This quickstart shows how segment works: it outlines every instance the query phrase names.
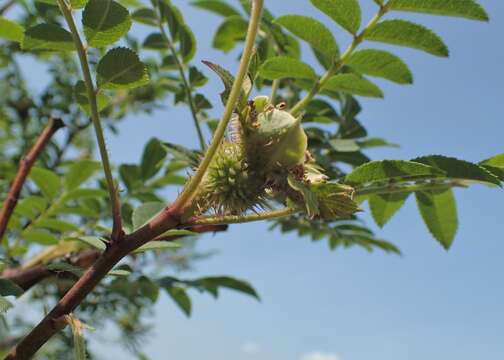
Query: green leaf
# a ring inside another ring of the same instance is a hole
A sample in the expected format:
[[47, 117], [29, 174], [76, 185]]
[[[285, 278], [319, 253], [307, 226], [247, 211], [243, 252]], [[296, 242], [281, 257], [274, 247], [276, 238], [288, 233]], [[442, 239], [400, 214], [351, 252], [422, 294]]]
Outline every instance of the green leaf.
[[196, 44], [196, 39], [190, 27], [186, 24], [182, 24], [179, 29], [180, 52], [184, 63], [187, 63], [191, 61], [196, 53], [197, 49]]
[[131, 275], [131, 271], [120, 269], [116, 269], [118, 270], [112, 270], [106, 275], [111, 276], [113, 276], [126, 277], [130, 275]]
[[158, 23], [157, 16], [154, 10], [147, 8], [141, 8], [134, 11], [131, 16], [132, 20], [136, 22], [155, 27], [159, 26], [158, 25]]
[[173, 300], [186, 315], [189, 316], [191, 315], [192, 305], [191, 300], [187, 293], [185, 289], [179, 286], [175, 286], [171, 285], [165, 287], [161, 281], [160, 286], [163, 287]]
[[165, 208], [167, 206], [161, 202], [148, 202], [143, 204], [134, 210], [132, 217], [132, 224], [134, 229], [138, 229], [147, 223]]
[[120, 4], [111, 0], [89, 0], [83, 12], [82, 21], [86, 38], [90, 47], [104, 47], [113, 44], [126, 34], [129, 30], [131, 26], [131, 19], [128, 10]]
[[[77, 102], [83, 111], [89, 116], [91, 116], [91, 109], [90, 105], [86, 86], [84, 81], [79, 80], [74, 87], [74, 95]], [[111, 98], [101, 92], [96, 95], [98, 111], [100, 112], [106, 108], [111, 102]]]
[[142, 47], [147, 49], [154, 50], [165, 50], [167, 49], [167, 45], [165, 40], [161, 33], [156, 32], [148, 35], [146, 39], [144, 41], [142, 45]]
[[281, 25], [295, 35], [308, 43], [314, 48], [331, 59], [336, 58], [339, 54], [339, 50], [336, 42], [331, 32], [320, 22], [310, 17], [295, 15], [288, 15], [279, 17], [274, 22]]
[[191, 66], [189, 70], [189, 79], [191, 86], [195, 87], [199, 87], [203, 86], [208, 82], [208, 78], [194, 66]]
[[[74, 9], [80, 9], [84, 7], [88, 1], [89, 0], [70, 0], [66, 2], [69, 2], [73, 10]], [[49, 5], [58, 6], [58, 1], [56, 0], [35, 0], [35, 2], [49, 4]]]
[[64, 186], [67, 191], [73, 190], [79, 187], [83, 183], [90, 179], [96, 172], [102, 168], [102, 166], [100, 162], [85, 159], [76, 162], [71, 165], [68, 171], [65, 176], [64, 181]]
[[15, 283], [7, 279], [0, 278], [0, 296], [13, 296], [17, 297], [23, 294], [24, 290], [19, 286]]
[[345, 178], [345, 182], [351, 184], [362, 184], [376, 182], [380, 181], [397, 180], [407, 181], [417, 179], [441, 177], [445, 175], [445, 172], [439, 169], [419, 163], [410, 161], [396, 160], [384, 160], [382, 161], [372, 161], [356, 168]]
[[383, 98], [384, 96], [382, 90], [376, 85], [370, 81], [363, 77], [356, 74], [341, 74], [334, 76], [327, 81], [324, 85], [322, 89], [332, 91], [339, 91], [355, 95], [366, 96], [364, 97]]
[[154, 251], [162, 250], [160, 251], [166, 250], [170, 250], [177, 249], [181, 247], [181, 245], [175, 242], [171, 241], [152, 241], [148, 243], [135, 250], [134, 253], [142, 253], [147, 251], [156, 250]]
[[59, 239], [53, 235], [48, 232], [40, 230], [30, 230], [26, 231], [22, 231], [21, 238], [29, 242], [38, 243], [36, 244], [45, 245], [54, 245], [58, 243]]
[[12, 303], [11, 303], [6, 299], [4, 297], [0, 296], [0, 314], [2, 314], [6, 313], [9, 309], [13, 307]]
[[129, 192], [133, 192], [137, 188], [143, 186], [141, 179], [140, 172], [140, 167], [136, 165], [132, 164], [124, 164], [119, 167], [119, 174], [122, 181], [128, 190]]
[[364, 35], [366, 40], [374, 41], [413, 48], [421, 50], [436, 56], [445, 57], [449, 57], [449, 51], [446, 45], [439, 36], [429, 29], [421, 25], [408, 21], [395, 19], [383, 21], [379, 23]]
[[474, 181], [492, 184], [499, 186], [501, 186], [501, 181], [491, 173], [482, 167], [472, 163], [454, 158], [437, 155], [432, 155], [430, 156], [421, 157], [411, 160], [413, 161], [434, 167], [443, 170], [449, 178]]
[[75, 50], [73, 39], [71, 33], [57, 25], [51, 24], [40, 24], [26, 29], [22, 45], [23, 49], [28, 51], [35, 50], [67, 51]]
[[248, 26], [248, 22], [240, 16], [231, 16], [226, 19], [218, 28], [213, 40], [213, 47], [220, 50], [224, 51], [226, 53], [233, 49], [238, 41], [244, 40], [247, 32]]
[[498, 168], [504, 169], [504, 153], [498, 155], [488, 159], [481, 162], [480, 165], [486, 165]]
[[357, 0], [311, 0], [311, 3], [321, 11], [333, 19], [338, 24], [352, 34], [356, 34], [360, 27], [361, 21], [361, 9]]
[[103, 240], [102, 238], [94, 236], [83, 236], [76, 238], [72, 238], [72, 240], [77, 240], [83, 242], [88, 245], [101, 251], [105, 251], [106, 249], [106, 244]]
[[486, 160], [482, 161], [479, 165], [483, 167], [490, 172], [496, 176], [502, 181], [504, 182], [504, 154], [501, 154]]
[[[201, 61], [217, 74], [221, 79], [225, 87], [224, 91], [220, 94], [221, 98], [223, 104], [226, 105], [230, 93], [235, 79], [233, 75], [230, 72], [218, 65], [207, 61]], [[252, 83], [249, 77], [246, 78], [242, 86], [242, 89], [238, 103], [237, 108], [240, 111], [246, 106], [248, 98], [252, 85]]]
[[110, 50], [100, 61], [97, 68], [97, 73], [98, 87], [104, 89], [131, 89], [149, 84], [149, 76], [145, 64], [140, 61], [137, 54], [131, 50], [123, 47], [119, 47]]
[[57, 174], [49, 170], [42, 168], [37, 167], [33, 167], [31, 171], [29, 176], [31, 180], [35, 183], [40, 190], [43, 195], [49, 200], [55, 198], [59, 194], [60, 190], [60, 180]]
[[317, 79], [317, 75], [311, 66], [301, 61], [291, 57], [283, 56], [279, 56], [268, 59], [261, 67], [259, 71], [260, 76], [270, 80], [274, 80], [278, 79], [287, 78]]
[[341, 184], [324, 182], [326, 183], [312, 184], [312, 189], [318, 200], [320, 212], [320, 217], [325, 220], [344, 219], [350, 219], [356, 212], [360, 211], [357, 203], [353, 199], [355, 190], [351, 187]]
[[66, 232], [79, 231], [80, 229], [79, 227], [75, 225], [68, 222], [56, 219], [42, 219], [37, 222], [37, 227], [43, 228], [63, 233]]
[[[220, 277], [207, 277], [196, 280], [196, 283], [202, 285], [208, 289], [212, 288], [225, 288], [240, 292], [251, 296], [258, 300], [261, 300], [255, 289], [246, 281], [230, 277], [222, 276]], [[215, 291], [214, 294], [218, 294]]]
[[301, 194], [304, 200], [306, 211], [309, 217], [313, 218], [320, 214], [319, 207], [319, 203], [316, 195], [312, 192], [310, 188], [301, 181], [297, 180], [293, 175], [289, 174], [288, 177], [288, 183], [291, 188], [300, 194]]
[[355, 52], [350, 58], [347, 64], [360, 73], [372, 76], [379, 77], [401, 84], [409, 84], [413, 83], [413, 76], [407, 65], [398, 57], [386, 51], [371, 49], [366, 49]]
[[488, 15], [484, 9], [474, 0], [392, 0], [389, 4], [389, 9], [393, 10], [402, 11], [423, 13], [446, 16], [459, 17], [475, 20], [488, 21], [489, 19]]
[[221, 0], [200, 0], [191, 2], [191, 5], [203, 9], [207, 10], [221, 16], [226, 17], [234, 16], [238, 16], [241, 14], [237, 10], [225, 2]]
[[440, 242], [443, 247], [447, 250], [451, 247], [458, 227], [458, 219], [456, 205], [452, 190], [448, 190], [440, 192], [430, 191], [417, 192], [416, 194], [417, 204], [422, 217], [429, 230], [436, 240]]
[[47, 199], [43, 197], [39, 196], [27, 196], [18, 203], [15, 209], [15, 213], [25, 217], [32, 221], [34, 220], [47, 209], [48, 203]]
[[167, 151], [159, 140], [153, 137], [145, 146], [142, 158], [141, 165], [141, 176], [143, 180], [147, 180], [151, 178], [157, 174], [162, 167], [165, 159], [167, 155]]
[[4, 39], [10, 41], [21, 43], [23, 42], [24, 34], [24, 28], [16, 22], [12, 21], [0, 16], [0, 39]]
[[72, 265], [68, 263], [64, 262], [59, 262], [61, 263], [53, 263], [46, 266], [47, 269], [51, 271], [58, 272], [67, 272], [72, 274], [76, 276], [76, 277], [80, 277], [84, 274], [84, 269], [80, 267]]
[[375, 195], [369, 197], [369, 203], [372, 215], [374, 219], [378, 226], [384, 227], [389, 220], [400, 210], [405, 203], [410, 194], [408, 193], [397, 193], [393, 194], [389, 194]]
[[108, 193], [105, 190], [101, 189], [75, 189], [65, 193], [64, 197], [64, 201], [68, 201], [73, 200], [91, 198], [102, 198], [106, 197]]
[[70, 0], [70, 3], [72, 7], [72, 9], [79, 9], [84, 8], [89, 0]]

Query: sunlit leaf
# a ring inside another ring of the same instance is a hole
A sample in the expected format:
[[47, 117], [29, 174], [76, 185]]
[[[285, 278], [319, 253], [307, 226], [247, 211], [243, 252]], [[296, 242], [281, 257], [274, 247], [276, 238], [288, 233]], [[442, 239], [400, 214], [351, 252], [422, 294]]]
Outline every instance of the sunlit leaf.
[[444, 191], [427, 191], [417, 192], [416, 196], [418, 207], [424, 221], [432, 235], [439, 241], [444, 248], [448, 250], [452, 245], [458, 226], [458, 219], [456, 205], [452, 190], [446, 190]]
[[83, 13], [82, 20], [85, 35], [89, 46], [94, 47], [102, 47], [110, 45], [117, 41], [128, 32], [131, 26], [131, 19], [128, 10], [118, 3], [112, 0], [89, 0]]
[[101, 59], [97, 68], [98, 78], [98, 87], [105, 89], [119, 89], [123, 88], [130, 89], [146, 85], [149, 81], [149, 78], [146, 66], [139, 59], [137, 54], [130, 49], [119, 47], [111, 50]]
[[356, 34], [359, 29], [361, 21], [361, 9], [358, 0], [311, 0], [311, 3], [321, 11], [333, 19], [337, 23], [352, 34]]
[[366, 40], [374, 41], [413, 48], [418, 49], [437, 56], [444, 57], [449, 57], [449, 50], [441, 38], [431, 30], [421, 25], [412, 22], [396, 19], [383, 21], [379, 23], [364, 35]]
[[336, 42], [331, 32], [320, 22], [310, 17], [295, 15], [286, 15], [280, 17], [275, 20], [276, 23], [281, 25], [298, 37], [308, 42], [311, 46], [327, 56], [331, 59], [333, 59], [338, 56], [339, 50]]

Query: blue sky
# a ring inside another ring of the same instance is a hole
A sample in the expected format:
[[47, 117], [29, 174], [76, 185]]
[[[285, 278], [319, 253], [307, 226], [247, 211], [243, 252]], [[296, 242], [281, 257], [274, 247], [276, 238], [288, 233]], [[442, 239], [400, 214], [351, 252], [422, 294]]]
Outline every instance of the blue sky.
[[[502, 286], [504, 239], [501, 223], [504, 212], [504, 192], [477, 186], [468, 190], [457, 190], [460, 221], [459, 232], [452, 250], [445, 252], [428, 234], [412, 201], [382, 230], [377, 230], [381, 237], [393, 241], [402, 249], [404, 256], [400, 257], [377, 252], [370, 254], [360, 249], [330, 251], [324, 242], [312, 243], [308, 240], [267, 231], [268, 224], [235, 225], [228, 233], [204, 237], [200, 243], [201, 249], [218, 249], [218, 255], [199, 264], [189, 277], [228, 274], [249, 280], [261, 294], [261, 303], [231, 292], [223, 292], [218, 302], [205, 295], [193, 294], [193, 316], [187, 320], [164, 294], [157, 307], [153, 337], [145, 349], [151, 359], [292, 360], [445, 360], [504, 359], [504, 292]], [[409, 64], [415, 75], [415, 85], [403, 87], [378, 80], [386, 95], [385, 100], [362, 100], [364, 111], [360, 118], [371, 134], [402, 145], [400, 149], [379, 149], [370, 154], [375, 159], [390, 158], [405, 159], [428, 154], [443, 154], [476, 161], [504, 152], [502, 137], [504, 130], [501, 101], [504, 94], [504, 49], [501, 42], [504, 29], [504, 2], [481, 0], [491, 16], [490, 24], [469, 21], [398, 13], [391, 16], [418, 20], [437, 31], [451, 48], [451, 59], [439, 59], [416, 51], [397, 48], [392, 49]], [[121, 125], [121, 137], [107, 136], [112, 161], [116, 163], [138, 161], [145, 140], [153, 136], [195, 147], [197, 142], [188, 109], [173, 107], [149, 116], [131, 118]], [[220, 18], [189, 7], [186, 1], [173, 1], [184, 10], [187, 21], [194, 29], [200, 42], [196, 60], [207, 59], [235, 70], [238, 51], [226, 55], [211, 49], [211, 38]], [[270, 1], [265, 3], [277, 15], [291, 13], [312, 15], [321, 19], [334, 29], [341, 47], [348, 45], [350, 39], [311, 7], [308, 0], [286, 1]], [[203, 89], [216, 107], [215, 116], [222, 111], [218, 97], [222, 85], [206, 70], [212, 81]], [[369, 18], [376, 7], [372, 1], [363, 0], [364, 19]], [[117, 350], [108, 350], [105, 359]], [[373, 224], [367, 213], [363, 219]]]

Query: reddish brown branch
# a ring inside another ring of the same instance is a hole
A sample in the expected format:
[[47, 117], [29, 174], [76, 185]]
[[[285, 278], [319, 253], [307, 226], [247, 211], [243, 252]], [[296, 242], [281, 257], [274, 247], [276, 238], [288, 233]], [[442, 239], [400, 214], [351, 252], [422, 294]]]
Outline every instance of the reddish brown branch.
[[50, 119], [48, 124], [43, 131], [25, 158], [22, 159], [18, 170], [2, 209], [0, 213], [0, 240], [3, 238], [12, 214], [17, 204], [20, 192], [34, 163], [42, 151], [56, 131], [65, 126], [61, 119]]
[[149, 223], [131, 234], [126, 235], [122, 242], [112, 242], [105, 252], [103, 252], [97, 260], [60, 300], [57, 304], [41, 321], [17, 346], [13, 347], [5, 359], [29, 359], [55, 334], [62, 329], [65, 325], [57, 320], [63, 316], [71, 313], [85, 298], [120, 260], [131, 252], [167, 231], [176, 228], [180, 225], [180, 214], [174, 212], [171, 208], [167, 208]]
[[[35, 285], [47, 278], [52, 276], [56, 273], [48, 269], [46, 265], [38, 265], [28, 268], [12, 268], [4, 270], [0, 275], [0, 277], [12, 281], [22, 288], [26, 291]], [[99, 257], [101, 253], [97, 250], [87, 250], [71, 256], [66, 256], [53, 260], [57, 262], [63, 261], [75, 266], [85, 269], [89, 268]], [[229, 226], [223, 225], [206, 226], [196, 226], [188, 230], [197, 233], [211, 233], [226, 231]], [[174, 241], [184, 237], [185, 236], [167, 236], [169, 237], [157, 238], [157, 240], [168, 241]]]

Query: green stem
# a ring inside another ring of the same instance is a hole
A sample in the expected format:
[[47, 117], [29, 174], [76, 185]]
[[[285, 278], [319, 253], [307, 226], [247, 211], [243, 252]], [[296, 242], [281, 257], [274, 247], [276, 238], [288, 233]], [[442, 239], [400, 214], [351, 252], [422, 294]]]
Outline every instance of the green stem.
[[275, 104], [275, 100], [277, 96], [278, 91], [280, 84], [280, 80], [278, 79], [276, 80], [274, 80], [272, 84], [271, 91], [270, 100], [272, 104]]
[[359, 34], [355, 36], [353, 41], [338, 60], [334, 61], [330, 68], [327, 71], [315, 84], [311, 90], [291, 109], [290, 113], [295, 116], [299, 114], [307, 105], [322, 89], [329, 79], [339, 72], [348, 61], [357, 47], [362, 43], [367, 32], [376, 25], [381, 18], [388, 12], [388, 3], [384, 5], [381, 5], [379, 11]]
[[184, 67], [180, 60], [176, 50], [172, 42], [168, 36], [161, 22], [159, 22], [159, 28], [164, 39], [167, 45], [175, 60], [175, 62], [181, 77], [186, 95], [187, 100], [189, 105], [199, 141], [201, 150], [204, 150], [206, 146], [202, 130], [197, 116], [197, 112], [192, 95], [191, 87], [187, 78], [185, 74]]
[[199, 225], [221, 225], [254, 222], [266, 220], [270, 220], [289, 216], [300, 212], [300, 210], [296, 208], [285, 208], [282, 209], [266, 212], [256, 214], [242, 215], [216, 216], [200, 217], [190, 222], [190, 226]]
[[86, 49], [83, 44], [73, 18], [71, 7], [67, 4], [65, 0], [58, 0], [58, 4], [71, 32], [76, 48], [80, 62], [89, 101], [91, 112], [91, 117], [94, 127], [108, 189], [109, 194], [112, 205], [112, 214], [113, 222], [112, 239], [117, 241], [122, 235], [122, 223], [120, 205], [117, 191], [112, 174], [111, 167], [99, 114], [96, 95], [97, 93], [93, 83], [86, 52]]
[[211, 162], [221, 143], [241, 92], [243, 82], [247, 74], [259, 26], [264, 0], [254, 0], [252, 4], [252, 10], [244, 48], [241, 59], [239, 69], [226, 105], [223, 116], [215, 132], [211, 143], [196, 172], [171, 208], [176, 212], [182, 210], [195, 195], [202, 180]]
[[356, 189], [355, 194], [357, 196], [382, 195], [389, 194], [409, 193], [423, 191], [437, 191], [446, 190], [455, 187], [466, 187], [465, 184], [455, 181], [447, 183], [429, 183], [409, 185], [388, 185], [365, 188], [360, 189]]

